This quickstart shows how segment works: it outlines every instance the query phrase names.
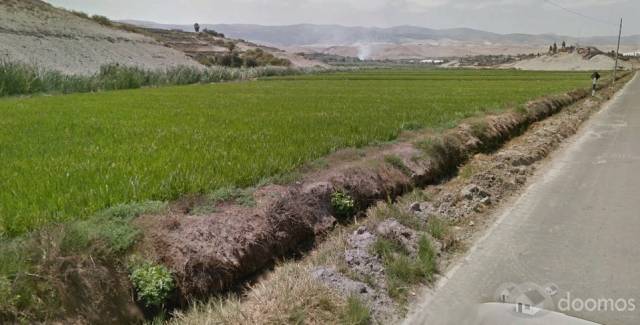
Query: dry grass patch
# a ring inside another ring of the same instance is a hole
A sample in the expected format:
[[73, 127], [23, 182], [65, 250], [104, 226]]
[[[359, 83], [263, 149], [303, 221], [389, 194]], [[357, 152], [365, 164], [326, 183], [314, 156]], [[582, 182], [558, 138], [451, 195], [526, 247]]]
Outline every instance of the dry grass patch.
[[267, 278], [248, 290], [247, 296], [242, 298], [235, 296], [212, 300], [208, 303], [196, 306], [189, 312], [177, 314], [172, 324], [215, 324], [326, 324], [335, 323], [337, 318], [346, 317], [348, 313], [353, 313], [357, 310], [342, 297], [328, 288], [317, 282], [310, 275], [310, 266], [296, 263], [287, 263], [276, 268]]

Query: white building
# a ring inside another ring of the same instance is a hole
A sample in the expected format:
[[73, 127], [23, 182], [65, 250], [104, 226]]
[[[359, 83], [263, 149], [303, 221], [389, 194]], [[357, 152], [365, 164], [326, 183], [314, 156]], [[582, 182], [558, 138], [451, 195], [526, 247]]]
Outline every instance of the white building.
[[623, 56], [628, 57], [640, 57], [640, 51], [635, 51], [637, 52], [630, 52], [622, 53]]
[[419, 61], [424, 64], [443, 64], [444, 62], [444, 60], [436, 59], [427, 59]]

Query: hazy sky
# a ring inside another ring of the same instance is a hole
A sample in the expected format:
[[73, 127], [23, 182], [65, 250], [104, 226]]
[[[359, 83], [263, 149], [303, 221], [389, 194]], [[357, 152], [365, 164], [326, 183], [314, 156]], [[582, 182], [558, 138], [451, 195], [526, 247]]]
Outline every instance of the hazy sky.
[[275, 25], [305, 23], [374, 26], [414, 25], [436, 28], [467, 27], [502, 33], [552, 33], [576, 36], [609, 35], [617, 34], [617, 22], [621, 16], [626, 16], [625, 35], [640, 34], [640, 0], [552, 0], [557, 4], [577, 13], [599, 19], [596, 21], [578, 16], [551, 4], [545, 0], [225, 0], [48, 0], [52, 5], [104, 15], [114, 19], [130, 19], [147, 20], [164, 23], [190, 24], [196, 21], [203, 23], [245, 23]]

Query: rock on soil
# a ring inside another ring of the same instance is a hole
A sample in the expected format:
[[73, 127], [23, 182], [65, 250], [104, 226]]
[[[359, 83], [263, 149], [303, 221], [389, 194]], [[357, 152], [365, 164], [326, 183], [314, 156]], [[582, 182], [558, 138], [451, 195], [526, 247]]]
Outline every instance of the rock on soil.
[[370, 278], [382, 288], [386, 288], [385, 270], [381, 260], [378, 256], [371, 254], [371, 250], [377, 239], [375, 235], [368, 231], [366, 227], [362, 226], [356, 230], [353, 234], [348, 237], [347, 242], [347, 248], [345, 251], [344, 255], [347, 266], [356, 274], [365, 277]]
[[352, 296], [356, 296], [369, 306], [375, 320], [379, 323], [389, 323], [395, 311], [395, 303], [383, 290], [375, 289], [364, 283], [353, 280], [338, 272], [335, 268], [327, 267], [318, 267], [312, 270], [311, 274], [313, 278], [330, 288], [336, 290], [346, 297]]
[[376, 232], [386, 239], [401, 245], [412, 256], [416, 256], [418, 248], [418, 240], [419, 240], [417, 232], [409, 228], [402, 225], [396, 220], [391, 219], [383, 222], [378, 225], [376, 229]]

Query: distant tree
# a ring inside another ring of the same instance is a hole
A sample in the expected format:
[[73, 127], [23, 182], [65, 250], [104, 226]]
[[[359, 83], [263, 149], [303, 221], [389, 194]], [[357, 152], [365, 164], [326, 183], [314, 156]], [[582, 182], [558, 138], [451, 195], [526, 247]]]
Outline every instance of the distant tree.
[[562, 43], [562, 49], [565, 49], [566, 47], [566, 43], [564, 40]]
[[553, 53], [553, 45], [550, 45], [549, 49], [549, 53]]
[[200, 25], [197, 23], [194, 24], [194, 29], [197, 34], [200, 30]]
[[554, 43], [553, 46], [553, 52], [555, 55], [558, 51], [558, 47], [556, 43]]

